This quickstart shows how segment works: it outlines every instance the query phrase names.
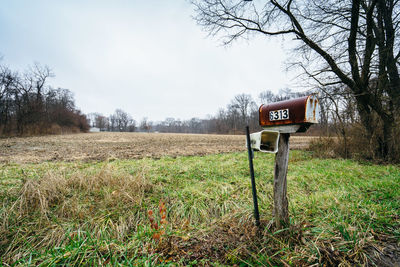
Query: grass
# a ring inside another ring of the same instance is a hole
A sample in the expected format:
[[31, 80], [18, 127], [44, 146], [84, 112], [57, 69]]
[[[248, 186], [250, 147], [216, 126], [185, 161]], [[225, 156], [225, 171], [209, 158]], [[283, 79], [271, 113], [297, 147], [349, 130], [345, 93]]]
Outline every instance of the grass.
[[[385, 258], [384, 247], [394, 245], [397, 249], [400, 238], [400, 167], [391, 165], [383, 166], [363, 164], [349, 160], [321, 159], [312, 158], [309, 152], [291, 151], [288, 176], [288, 194], [291, 227], [276, 232], [272, 223], [273, 155], [256, 153], [255, 167], [262, 226], [260, 230], [254, 227], [252, 216], [252, 200], [247, 157], [246, 152], [203, 156], [132, 160], [117, 160], [94, 163], [74, 162], [48, 162], [36, 164], [10, 164], [0, 165], [0, 260], [4, 265], [82, 265], [167, 265], [173, 262], [182, 265], [210, 264], [215, 265], [285, 265], [338, 264], [351, 265], [377, 262], [379, 253]], [[167, 222], [162, 224], [158, 212], [160, 201], [166, 204]], [[148, 210], [154, 211], [159, 230], [152, 227], [148, 217]]]

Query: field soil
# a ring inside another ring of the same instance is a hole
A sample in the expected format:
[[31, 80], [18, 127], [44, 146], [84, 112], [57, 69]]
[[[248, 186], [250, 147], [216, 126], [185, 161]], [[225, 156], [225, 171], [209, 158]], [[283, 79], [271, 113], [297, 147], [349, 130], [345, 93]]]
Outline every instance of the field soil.
[[[87, 161], [101, 161], [111, 159], [123, 159], [160, 158], [164, 156], [169, 156], [173, 157], [180, 156], [202, 155], [224, 153], [241, 151], [245, 151], [245, 136], [241, 135], [212, 135], [190, 134], [146, 133], [118, 133], [105, 132], [101, 133], [74, 134], [19, 138], [8, 138], [0, 139], [0, 163], [38, 163], [48, 161], [74, 161], [78, 160]], [[292, 149], [307, 149], [309, 142], [315, 137], [296, 136], [292, 136], [290, 145]]]

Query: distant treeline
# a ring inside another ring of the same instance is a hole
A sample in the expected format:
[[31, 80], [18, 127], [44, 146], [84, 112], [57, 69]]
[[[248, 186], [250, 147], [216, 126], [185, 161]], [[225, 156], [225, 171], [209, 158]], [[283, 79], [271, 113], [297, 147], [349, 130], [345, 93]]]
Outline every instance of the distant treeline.
[[[259, 106], [250, 94], [240, 94], [235, 96], [225, 108], [221, 108], [215, 115], [211, 115], [204, 119], [196, 118], [192, 118], [188, 120], [182, 120], [174, 118], [167, 118], [163, 121], [159, 122], [153, 122], [144, 117], [139, 124], [126, 112], [118, 108], [114, 114], [107, 117], [99, 113], [94, 113], [88, 114], [88, 118], [92, 127], [96, 127], [104, 131], [131, 132], [137, 131], [150, 132], [181, 133], [221, 134], [243, 134], [245, 130], [245, 126], [249, 125], [252, 131], [260, 129], [258, 119], [258, 110]], [[278, 91], [280, 92], [275, 94], [268, 90], [261, 93], [258, 98], [258, 103], [268, 103], [285, 100], [310, 94], [310, 92], [300, 93], [295, 93], [288, 89]]]
[[15, 135], [29, 135], [52, 134], [57, 134], [65, 132], [72, 132], [87, 131], [89, 127], [86, 116], [76, 109], [73, 96], [69, 90], [60, 88], [55, 89], [47, 84], [49, 78], [53, 76], [51, 70], [38, 64], [34, 64], [29, 70], [23, 73], [12, 70], [6, 66], [0, 64], [0, 135], [6, 136]]
[[[257, 101], [249, 94], [237, 94], [225, 108], [221, 108], [215, 115], [210, 115], [203, 119], [195, 117], [188, 120], [182, 120], [170, 117], [160, 122], [154, 122], [145, 117], [138, 123], [125, 111], [118, 109], [108, 117], [98, 113], [82, 114], [75, 106], [73, 95], [68, 89], [54, 88], [48, 85], [48, 79], [55, 76], [48, 67], [35, 64], [23, 73], [12, 70], [6, 66], [0, 64], [0, 136], [24, 135], [57, 134], [63, 133], [86, 132], [90, 127], [96, 127], [103, 131], [126, 132], [133, 132], [138, 131], [149, 132], [220, 134], [243, 134], [247, 124], [254, 131], [259, 130], [258, 119], [258, 108], [261, 103], [269, 103], [302, 96], [310, 94], [310, 92], [296, 93], [288, 89], [281, 90], [276, 94], [268, 90], [259, 94]], [[322, 115], [322, 124], [317, 126], [320, 130], [322, 126], [328, 124], [323, 122], [328, 120], [326, 116]]]

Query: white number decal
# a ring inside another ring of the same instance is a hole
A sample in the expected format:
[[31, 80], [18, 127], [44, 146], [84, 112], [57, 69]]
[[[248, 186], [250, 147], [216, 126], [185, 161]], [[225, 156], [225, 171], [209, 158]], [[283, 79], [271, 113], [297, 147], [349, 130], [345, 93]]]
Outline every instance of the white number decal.
[[279, 115], [278, 111], [274, 111], [274, 120], [278, 120], [279, 119]]
[[280, 110], [270, 111], [269, 114], [269, 120], [272, 121], [281, 120], [285, 120], [289, 119], [289, 109], [282, 109], [284, 110]]
[[284, 109], [286, 110], [283, 110], [283, 114], [282, 118], [284, 119], [288, 119], [289, 118], [289, 114], [288, 109]]

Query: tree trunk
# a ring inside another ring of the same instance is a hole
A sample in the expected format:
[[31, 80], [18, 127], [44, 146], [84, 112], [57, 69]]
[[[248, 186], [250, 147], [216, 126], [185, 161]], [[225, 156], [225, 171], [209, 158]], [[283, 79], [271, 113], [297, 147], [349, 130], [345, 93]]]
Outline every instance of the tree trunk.
[[394, 142], [394, 138], [393, 134], [394, 130], [394, 118], [389, 118], [384, 120], [383, 121], [383, 130], [382, 151], [382, 158], [386, 160], [390, 161], [394, 159], [396, 155], [394, 155], [394, 146], [395, 146]]
[[282, 228], [288, 226], [289, 222], [288, 208], [287, 191], [287, 175], [289, 155], [289, 140], [290, 134], [281, 134], [279, 139], [278, 150], [275, 159], [274, 184], [274, 210], [273, 210], [275, 218], [276, 228]]

